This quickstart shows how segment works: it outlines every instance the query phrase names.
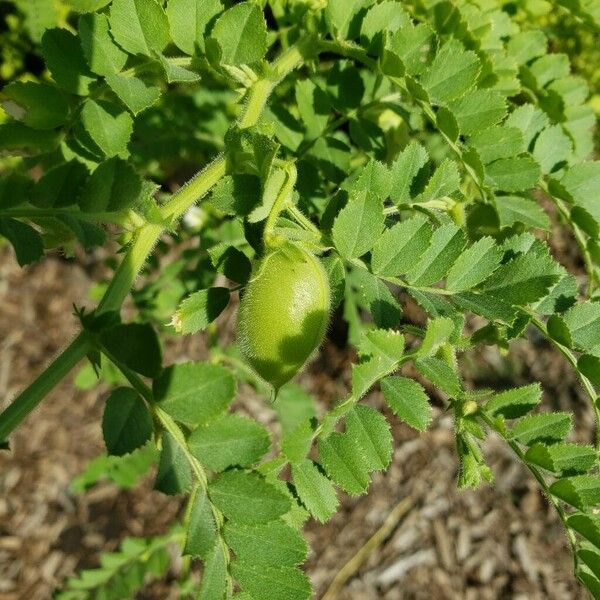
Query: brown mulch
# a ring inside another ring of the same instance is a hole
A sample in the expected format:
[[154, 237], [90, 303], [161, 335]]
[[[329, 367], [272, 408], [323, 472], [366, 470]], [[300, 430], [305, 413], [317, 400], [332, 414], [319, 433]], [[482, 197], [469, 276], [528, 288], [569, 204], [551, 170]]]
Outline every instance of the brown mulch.
[[[572, 562], [560, 524], [526, 471], [496, 438], [488, 439], [484, 449], [496, 476], [495, 485], [461, 492], [456, 489], [457, 462], [450, 416], [438, 408], [430, 432], [420, 436], [392, 419], [395, 448], [393, 464], [386, 473], [377, 475], [367, 496], [353, 499], [341, 494], [342, 510], [327, 524], [309, 523], [307, 531], [312, 550], [306, 567], [316, 589], [316, 597], [320, 599], [339, 569], [359, 551], [401, 501], [410, 505], [391, 532], [351, 576], [337, 597], [341, 600], [450, 599], [575, 599], [588, 597], [573, 579]], [[99, 484], [81, 496], [70, 493], [69, 484], [102, 449], [100, 421], [106, 389], [80, 391], [69, 380], [62, 383], [11, 437], [12, 452], [0, 454], [0, 600], [42, 600], [78, 569], [96, 566], [100, 552], [115, 549], [126, 535], [147, 536], [166, 531], [181, 509], [181, 501], [153, 492], [149, 476], [130, 492], [108, 484]], [[85, 298], [92, 280], [80, 263], [51, 257], [37, 265], [20, 270], [8, 248], [0, 249], [0, 408], [16, 395], [77, 330], [70, 305]], [[539, 341], [537, 346], [517, 342], [507, 359], [488, 347], [464, 360], [466, 375], [475, 386], [496, 386], [539, 380], [544, 384], [546, 406], [576, 411], [581, 440], [589, 436], [594, 422], [565, 364]], [[330, 401], [343, 389], [343, 382], [330, 377], [348, 362], [342, 352], [330, 343], [302, 380], [303, 386]], [[176, 598], [176, 594], [166, 583], [150, 585], [137, 597], [149, 599]], [[174, 345], [168, 352], [173, 360], [185, 353], [198, 360], [202, 354], [201, 343], [191, 348]], [[259, 413], [262, 405], [252, 394], [242, 391], [238, 400]], [[368, 398], [375, 406], [382, 406], [378, 392]]]

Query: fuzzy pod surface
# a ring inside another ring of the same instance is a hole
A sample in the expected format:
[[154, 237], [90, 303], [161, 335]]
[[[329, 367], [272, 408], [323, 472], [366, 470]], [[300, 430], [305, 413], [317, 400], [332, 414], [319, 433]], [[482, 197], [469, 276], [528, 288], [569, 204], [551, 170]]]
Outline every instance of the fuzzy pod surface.
[[237, 338], [241, 351], [254, 370], [277, 390], [300, 370], [323, 340], [329, 319], [331, 294], [328, 276], [317, 257], [301, 246], [290, 242], [285, 242], [267, 254], [255, 264], [252, 275], [242, 296], [238, 313]]

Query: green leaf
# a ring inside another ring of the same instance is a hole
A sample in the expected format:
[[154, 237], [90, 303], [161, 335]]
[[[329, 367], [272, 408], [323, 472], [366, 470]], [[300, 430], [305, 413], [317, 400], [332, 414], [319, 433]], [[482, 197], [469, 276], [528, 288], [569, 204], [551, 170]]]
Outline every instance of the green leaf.
[[460, 176], [456, 162], [450, 159], [446, 159], [440, 165], [433, 174], [422, 193], [415, 200], [415, 202], [425, 203], [434, 200], [438, 200], [448, 196], [458, 190], [460, 183]]
[[58, 146], [60, 139], [56, 131], [36, 130], [16, 121], [8, 121], [4, 123], [0, 123], [0, 149], [5, 156], [22, 156], [35, 155], [50, 152]]
[[180, 65], [174, 60], [167, 57], [162, 54], [158, 54], [158, 58], [163, 70], [168, 83], [193, 83], [200, 80], [200, 75], [194, 71]]
[[103, 415], [102, 426], [103, 434], [108, 454], [118, 456], [125, 455], [146, 444], [151, 438], [153, 431], [153, 420], [141, 397], [136, 390], [126, 387], [122, 387], [114, 390], [107, 399]]
[[157, 102], [161, 95], [160, 88], [148, 84], [141, 79], [132, 75], [114, 74], [106, 76], [105, 80], [108, 85], [115, 94], [134, 116], [142, 112]]
[[205, 559], [217, 540], [217, 532], [215, 522], [210, 503], [210, 501], [204, 488], [197, 486], [194, 490], [189, 499], [188, 510], [189, 517], [183, 551], [183, 555], [199, 556]]
[[316, 85], [312, 80], [307, 78], [307, 79], [297, 81], [295, 85], [295, 96], [298, 110], [306, 131], [307, 138], [315, 139], [322, 133], [326, 126], [332, 109], [330, 99], [326, 92]]
[[600, 353], [600, 303], [594, 302], [583, 302], [575, 305], [566, 312], [562, 317], [573, 341], [579, 349], [595, 354]]
[[100, 342], [114, 358], [136, 372], [147, 377], [153, 378], [159, 373], [162, 363], [162, 352], [156, 332], [149, 323], [130, 323], [128, 324], [119, 324], [103, 331], [100, 335]]
[[482, 288], [483, 291], [499, 299], [514, 305], [525, 305], [537, 301], [545, 295], [553, 284], [559, 279], [558, 266], [548, 254], [524, 254], [501, 266], [487, 279]]
[[298, 565], [305, 561], [308, 550], [306, 542], [300, 533], [290, 526], [280, 521], [273, 521], [265, 524], [255, 525], [243, 525], [231, 523], [226, 523], [223, 532], [228, 546], [234, 551], [237, 560], [250, 564], [272, 566], [286, 566], [290, 567]]
[[384, 225], [383, 203], [373, 195], [364, 190], [351, 196], [347, 204], [340, 212], [334, 222], [332, 233], [335, 246], [343, 257], [349, 259], [362, 256], [372, 248]]
[[120, 110], [116, 105], [103, 101], [98, 102], [88, 99], [85, 103], [81, 113], [82, 124], [93, 141], [107, 158], [125, 154], [133, 129], [133, 120], [128, 113]]
[[589, 354], [582, 354], [577, 361], [577, 366], [580, 372], [592, 382], [595, 386], [600, 387], [600, 357]]
[[0, 218], [0, 235], [8, 239], [14, 248], [17, 260], [20, 266], [24, 266], [30, 264], [39, 260], [43, 255], [44, 248], [42, 239], [39, 233], [32, 227], [20, 221], [10, 218]]
[[483, 237], [471, 246], [460, 255], [450, 269], [447, 276], [446, 289], [452, 292], [459, 292], [471, 289], [488, 278], [496, 269], [500, 264], [502, 257], [502, 252], [495, 242], [493, 238], [487, 237]]
[[486, 165], [486, 177], [490, 184], [499, 189], [504, 191], [511, 192], [523, 191], [533, 188], [540, 178], [540, 166], [530, 155], [526, 154], [521, 156], [501, 159], [497, 160], [490, 164]]
[[79, 33], [82, 49], [91, 71], [99, 75], [110, 75], [121, 71], [129, 56], [116, 45], [110, 33], [108, 17], [104, 14], [93, 13], [81, 16], [79, 22]]
[[362, 451], [362, 458], [368, 470], [373, 471], [385, 470], [391, 461], [392, 453], [392, 439], [388, 422], [380, 412], [368, 406], [360, 404], [354, 406], [347, 416], [346, 421], [346, 434], [357, 441]]
[[185, 54], [194, 55], [197, 49], [204, 51], [204, 39], [208, 25], [216, 15], [222, 11], [222, 6], [220, 0], [170, 0], [166, 10], [170, 26], [170, 31], [174, 42]]
[[522, 133], [525, 148], [528, 148], [531, 142], [539, 132], [543, 130], [549, 122], [548, 116], [538, 107], [531, 104], [524, 104], [515, 109], [508, 117], [505, 123], [506, 127], [519, 129]]
[[261, 194], [260, 179], [254, 175], [240, 174], [241, 175], [226, 176], [220, 180], [214, 188], [211, 195], [208, 200], [211, 205], [227, 214], [236, 214], [242, 216], [246, 216], [252, 212], [260, 198]]
[[154, 382], [153, 389], [155, 401], [159, 403], [162, 409], [181, 422], [192, 425], [206, 422], [225, 410], [235, 395], [235, 381], [230, 371], [221, 366], [205, 363], [194, 363], [190, 362], [173, 365], [164, 370]]
[[75, 11], [84, 13], [97, 11], [107, 5], [112, 0], [67, 0], [67, 4], [71, 6]]
[[222, 474], [209, 485], [209, 494], [213, 502], [222, 513], [230, 520], [235, 523], [252, 525], [272, 521], [287, 513], [291, 506], [289, 498], [255, 473], [247, 473], [239, 471], [229, 471]]
[[433, 101], [442, 104], [457, 99], [463, 95], [475, 85], [480, 69], [480, 62], [475, 53], [464, 49], [461, 43], [453, 38], [442, 46], [436, 55], [430, 67], [424, 73], [421, 79], [421, 83]]
[[411, 21], [409, 14], [395, 0], [384, 0], [378, 4], [371, 6], [362, 21], [361, 26], [361, 38], [369, 42], [373, 40], [377, 35], [385, 31], [394, 32], [400, 28], [408, 25]]
[[76, 204], [82, 187], [88, 176], [88, 172], [84, 165], [75, 160], [60, 164], [47, 171], [36, 183], [31, 193], [30, 201], [35, 206], [42, 208], [59, 208]]
[[444, 393], [451, 397], [459, 396], [462, 390], [460, 379], [454, 368], [444, 360], [433, 356], [426, 358], [420, 358], [415, 361], [415, 366], [419, 372], [423, 375]]
[[215, 287], [197, 291], [190, 295], [182, 301], [172, 319], [172, 324], [177, 332], [183, 334], [188, 334], [195, 333], [204, 329], [222, 313], [229, 303], [230, 295], [229, 289], [222, 287]]
[[304, 460], [309, 452], [312, 444], [313, 434], [313, 428], [311, 422], [307, 420], [300, 424], [294, 429], [283, 434], [281, 442], [281, 450], [288, 460], [292, 463], [300, 462]]
[[425, 23], [421, 23], [415, 26], [409, 24], [401, 28], [390, 38], [389, 45], [389, 49], [401, 59], [407, 71], [410, 75], [416, 75], [421, 73], [428, 67], [435, 53], [436, 47], [436, 37], [430, 26]]
[[513, 419], [524, 415], [540, 403], [542, 392], [539, 383], [535, 383], [529, 385], [507, 390], [507, 391], [496, 394], [486, 403], [485, 410], [492, 415], [501, 415], [509, 419]]
[[188, 440], [188, 444], [191, 452], [205, 467], [218, 472], [233, 466], [246, 467], [258, 462], [269, 449], [270, 445], [270, 439], [268, 431], [261, 425], [251, 419], [233, 414], [228, 414], [194, 430]]
[[487, 89], [477, 89], [466, 95], [451, 103], [450, 108], [456, 119], [461, 133], [465, 135], [471, 135], [485, 130], [501, 121], [507, 110], [505, 97], [495, 90]]
[[432, 236], [430, 246], [407, 274], [407, 279], [411, 285], [420, 286], [429, 286], [443, 278], [462, 251], [466, 242], [464, 232], [451, 222], [436, 229]]
[[336, 38], [345, 39], [349, 34], [350, 27], [355, 16], [364, 4], [364, 0], [331, 0], [327, 2], [324, 13], [325, 19], [329, 32]]
[[111, 5], [109, 18], [112, 35], [118, 44], [126, 51], [131, 54], [140, 54], [152, 57], [154, 52], [161, 52], [170, 41], [168, 20], [165, 12], [161, 5], [155, 0], [113, 0]]
[[563, 440], [570, 431], [572, 423], [572, 417], [570, 413], [560, 412], [546, 413], [532, 415], [528, 415], [516, 421], [510, 431], [511, 437], [521, 443], [526, 445], [530, 445], [535, 442], [550, 442]]
[[592, 507], [600, 502], [600, 476], [596, 475], [580, 475], [558, 480], [550, 486], [550, 492], [555, 496], [574, 507], [584, 511], [587, 508]]
[[216, 542], [206, 561], [198, 596], [198, 600], [223, 600], [226, 594], [228, 585], [228, 568], [226, 551], [221, 544]]
[[41, 83], [16, 81], [9, 84], [4, 87], [0, 96], [4, 110], [14, 118], [35, 129], [53, 129], [65, 123], [69, 113], [69, 105], [63, 94], [53, 86]]
[[564, 132], [560, 125], [554, 125], [543, 130], [536, 139], [533, 151], [533, 156], [540, 166], [543, 174], [548, 174], [558, 165], [568, 160], [572, 153], [573, 148], [570, 139]]
[[53, 78], [60, 87], [74, 94], [82, 96], [87, 95], [90, 85], [97, 79], [87, 66], [81, 46], [77, 37], [64, 29], [55, 28], [47, 30], [44, 34], [42, 40], [42, 52], [49, 70]]
[[523, 65], [538, 57], [543, 56], [547, 51], [547, 38], [543, 31], [539, 30], [532, 30], [530, 31], [523, 31], [516, 34], [508, 41], [507, 48], [508, 53], [516, 60], [519, 65]]
[[156, 489], [168, 495], [176, 495], [186, 492], [189, 488], [192, 482], [192, 474], [190, 466], [183, 450], [172, 435], [164, 430], [162, 437], [162, 447], [158, 469], [155, 484]]
[[476, 134], [471, 138], [470, 142], [475, 149], [484, 164], [490, 163], [499, 159], [513, 157], [525, 150], [525, 145], [522, 131], [515, 127], [499, 126], [492, 126]]
[[600, 516], [594, 514], [590, 515], [584, 514], [574, 514], [568, 517], [567, 523], [569, 527], [573, 529], [598, 548], [600, 548]]
[[541, 443], [536, 443], [528, 449], [525, 457], [528, 462], [535, 464], [555, 474], [560, 475], [563, 473], [583, 473], [589, 470], [597, 461], [597, 457], [596, 452], [593, 447], [569, 443], [557, 443], [552, 445], [548, 445]]
[[302, 571], [292, 567], [287, 567], [256, 565], [252, 560], [248, 563], [236, 560], [232, 563], [231, 570], [233, 575], [243, 589], [249, 592], [253, 600], [307, 600], [311, 597], [312, 591], [310, 581]]
[[540, 57], [534, 61], [529, 68], [530, 71], [535, 80], [538, 87], [542, 88], [552, 81], [556, 79], [565, 77], [569, 75], [570, 67], [569, 59], [567, 55], [562, 53], [551, 53]]
[[420, 431], [425, 431], [428, 427], [432, 418], [432, 411], [428, 397], [423, 388], [419, 383], [411, 379], [399, 376], [386, 377], [381, 382], [381, 388], [385, 399], [393, 413], [400, 419], [412, 427]]
[[221, 62], [230, 65], [248, 64], [260, 61], [265, 55], [267, 48], [267, 29], [262, 11], [259, 6], [252, 2], [242, 2], [226, 10], [217, 20], [210, 35], [219, 45], [221, 52]]
[[315, 402], [313, 397], [302, 389], [299, 385], [293, 383], [289, 383], [280, 388], [272, 408], [277, 412], [278, 417], [283, 433], [286, 434], [296, 430], [298, 426], [316, 416]]
[[489, 320], [498, 320], [509, 324], [513, 322], [517, 315], [515, 311], [509, 304], [490, 295], [477, 293], [466, 292], [455, 294], [452, 298], [453, 302], [462, 309], [484, 317]]
[[549, 230], [550, 226], [550, 219], [541, 206], [534, 200], [518, 196], [496, 196], [496, 206], [500, 221], [501, 227], [511, 227], [516, 223], [522, 223], [528, 227], [537, 228], [545, 230]]
[[363, 269], [358, 268], [351, 273], [351, 281], [358, 288], [359, 294], [358, 300], [363, 307], [371, 313], [373, 320], [378, 327], [385, 328], [395, 327], [400, 319], [401, 315], [401, 308], [397, 301], [387, 286], [385, 282]]
[[142, 189], [142, 181], [130, 164], [118, 158], [112, 158], [100, 164], [87, 181], [79, 197], [79, 205], [82, 211], [97, 212], [113, 212], [125, 210], [133, 206], [140, 196]]
[[414, 179], [427, 161], [428, 157], [427, 153], [423, 146], [415, 142], [411, 142], [402, 152], [394, 162], [390, 168], [392, 182], [390, 196], [393, 201], [396, 205], [407, 203], [411, 197], [410, 189]]
[[425, 336], [418, 350], [418, 356], [423, 357], [432, 356], [438, 351], [440, 347], [450, 339], [454, 333], [455, 326], [453, 321], [445, 316], [428, 320]]
[[596, 222], [600, 222], [600, 212], [597, 201], [597, 191], [600, 184], [600, 161], [588, 161], [577, 164], [568, 169], [560, 181], [561, 186], [566, 192], [568, 197], [574, 204], [583, 208], [593, 217]]
[[361, 455], [361, 448], [356, 439], [352, 439], [351, 435], [334, 432], [328, 436], [319, 440], [318, 448], [320, 461], [327, 474], [334, 482], [351, 495], [358, 495], [366, 492], [370, 481], [369, 475]]
[[316, 519], [321, 522], [327, 521], [337, 511], [338, 501], [334, 488], [330, 480], [319, 471], [312, 461], [308, 460], [292, 465], [292, 477], [298, 496], [302, 502], [314, 517]]

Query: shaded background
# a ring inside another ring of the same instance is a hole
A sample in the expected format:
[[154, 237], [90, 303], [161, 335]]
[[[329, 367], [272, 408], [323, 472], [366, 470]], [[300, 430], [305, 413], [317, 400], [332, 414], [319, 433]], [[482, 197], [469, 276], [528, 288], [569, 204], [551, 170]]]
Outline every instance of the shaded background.
[[[485, 444], [485, 451], [496, 477], [495, 485], [463, 492], [456, 489], [457, 465], [450, 415], [443, 413], [433, 395], [436, 416], [428, 433], [421, 436], [392, 419], [396, 453], [389, 471], [376, 475], [368, 495], [357, 499], [341, 494], [342, 510], [328, 523], [307, 525], [311, 549], [307, 569], [320, 599], [347, 560], [361, 556], [363, 562], [346, 569], [347, 580], [339, 593], [325, 597], [356, 600], [387, 599], [574, 599], [587, 597], [574, 580], [566, 538], [557, 519], [525, 468], [492, 436]], [[68, 576], [83, 568], [96, 567], [100, 552], [116, 549], [123, 537], [163, 534], [182, 511], [182, 501], [152, 491], [152, 471], [133, 490], [121, 490], [112, 483], [100, 483], [81, 495], [70, 492], [69, 485], [102, 450], [101, 415], [107, 390], [104, 385], [88, 391], [77, 390], [70, 379], [62, 383], [12, 436], [12, 453], [0, 453], [0, 600], [44, 600]], [[87, 297], [91, 284], [104, 274], [100, 262], [83, 256], [70, 260], [51, 255], [41, 263], [21, 270], [9, 248], [0, 248], [0, 409], [41, 370], [77, 330], [71, 303]], [[532, 334], [532, 342], [514, 342], [508, 357], [490, 347], [462, 357], [463, 372], [470, 385], [503, 387], [540, 379], [545, 392], [544, 407], [575, 411], [577, 440], [591, 440], [593, 418], [565, 361]], [[330, 340], [299, 382], [325, 405], [335, 400], [348, 383], [349, 365], [353, 355]], [[208, 356], [202, 335], [166, 340], [166, 361], [200, 360]], [[155, 600], [178, 597], [172, 582], [180, 565], [175, 551], [173, 565], [165, 581], [151, 583], [136, 597]], [[242, 385], [236, 403], [273, 426], [274, 416], [266, 401]], [[569, 263], [570, 242], [557, 234], [552, 237], [555, 252]], [[234, 307], [221, 316], [219, 326], [227, 338], [231, 332]], [[375, 390], [366, 401], [383, 409], [380, 393]], [[372, 547], [364, 546], [388, 519], [387, 531], [379, 532]]]

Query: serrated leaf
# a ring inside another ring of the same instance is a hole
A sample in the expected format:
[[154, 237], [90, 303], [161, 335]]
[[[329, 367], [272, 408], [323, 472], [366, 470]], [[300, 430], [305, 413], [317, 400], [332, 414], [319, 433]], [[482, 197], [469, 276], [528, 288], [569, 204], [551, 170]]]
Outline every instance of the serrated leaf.
[[121, 159], [115, 157], [105, 161], [98, 166], [86, 182], [78, 199], [78, 204], [83, 212], [109, 212], [125, 210], [133, 206], [140, 196], [142, 189], [142, 181], [130, 164]]
[[306, 542], [300, 533], [290, 526], [280, 521], [273, 521], [265, 524], [255, 525], [243, 525], [231, 523], [227, 523], [223, 530], [224, 536], [228, 546], [234, 551], [237, 560], [251, 564], [278, 567], [286, 566], [291, 567], [301, 564], [306, 558], [308, 550]]
[[126, 51], [132, 54], [140, 54], [153, 57], [153, 51], [161, 52], [170, 41], [168, 19], [162, 6], [155, 0], [112, 0], [109, 20], [112, 34], [117, 43]]
[[530, 65], [529, 69], [539, 88], [542, 88], [555, 79], [562, 78], [569, 75], [570, 67], [569, 59], [567, 55], [562, 53], [551, 53], [544, 55], [537, 59]]
[[292, 567], [254, 565], [253, 562], [247, 563], [236, 560], [232, 565], [231, 570], [233, 575], [243, 589], [249, 592], [253, 600], [308, 600], [311, 596], [312, 590], [309, 578], [301, 571]]
[[291, 506], [289, 498], [255, 473], [247, 473], [239, 471], [226, 471], [209, 484], [209, 495], [213, 502], [225, 516], [233, 522], [248, 525], [264, 523], [277, 519], [288, 511]]
[[326, 126], [332, 109], [331, 105], [331, 101], [327, 93], [315, 84], [312, 80], [307, 78], [307, 79], [297, 81], [295, 85], [295, 96], [299, 114], [306, 129], [307, 138], [314, 139], [322, 133]]
[[424, 338], [418, 350], [418, 357], [424, 357], [431, 356], [437, 352], [439, 348], [449, 340], [453, 334], [455, 329], [454, 322], [450, 319], [446, 317], [438, 317], [433, 319], [428, 320]]
[[153, 431], [153, 419], [138, 392], [132, 388], [122, 387], [114, 390], [107, 399], [103, 415], [102, 425], [103, 435], [108, 454], [118, 456], [128, 454], [147, 443], [151, 438]]
[[518, 64], [523, 65], [536, 58], [544, 55], [547, 50], [547, 38], [543, 31], [539, 30], [532, 30], [530, 31], [522, 31], [512, 36], [507, 45], [507, 50], [510, 55], [514, 57]]
[[583, 208], [593, 217], [596, 222], [600, 222], [600, 211], [597, 200], [597, 191], [600, 184], [600, 161], [588, 161], [577, 164], [568, 169], [559, 182], [566, 192], [569, 198], [574, 204]]
[[543, 130], [536, 139], [533, 151], [533, 156], [540, 166], [543, 174], [548, 174], [558, 165], [566, 161], [570, 158], [572, 151], [572, 144], [569, 137], [565, 133], [560, 125], [554, 125]]
[[548, 254], [523, 254], [501, 266], [488, 278], [482, 287], [482, 291], [513, 305], [525, 305], [537, 301], [545, 295], [553, 284], [559, 279], [557, 265]]
[[79, 36], [84, 55], [91, 71], [99, 75], [110, 75], [119, 72], [125, 65], [128, 55], [117, 46], [110, 33], [108, 17], [104, 14], [92, 13], [80, 16], [79, 25]]
[[222, 313], [229, 303], [230, 293], [228, 288], [218, 287], [211, 288], [197, 291], [190, 295], [182, 301], [172, 319], [172, 324], [177, 332], [185, 335], [195, 333], [204, 329]]
[[188, 439], [189, 450], [203, 465], [212, 470], [219, 472], [233, 466], [247, 467], [259, 461], [270, 448], [270, 439], [268, 431], [261, 425], [251, 419], [233, 414], [228, 414], [194, 430]]
[[420, 358], [415, 361], [415, 366], [417, 370], [443, 392], [452, 398], [460, 395], [462, 388], [461, 382], [455, 368], [442, 359], [433, 356], [426, 358]]
[[42, 83], [15, 81], [5, 86], [2, 90], [0, 97], [5, 112], [29, 127], [45, 130], [55, 128], [65, 123], [69, 114], [69, 106], [65, 97], [56, 87]]
[[423, 146], [415, 142], [411, 142], [398, 157], [391, 166], [390, 170], [392, 181], [390, 196], [394, 203], [398, 205], [409, 201], [411, 197], [410, 190], [413, 180], [427, 161], [428, 157], [427, 153]]
[[600, 548], [600, 516], [594, 514], [590, 515], [584, 514], [574, 514], [568, 517], [567, 523], [569, 527], [573, 529], [598, 548]]
[[451, 103], [450, 108], [457, 121], [461, 133], [465, 135], [471, 135], [485, 130], [501, 121], [507, 110], [505, 97], [495, 90], [487, 89], [477, 89], [466, 95]]
[[276, 411], [284, 434], [292, 432], [301, 424], [311, 419], [316, 416], [315, 402], [313, 397], [302, 389], [299, 385], [293, 383], [289, 383], [280, 388], [272, 408]]
[[228, 583], [228, 566], [227, 562], [228, 558], [224, 547], [219, 543], [215, 543], [213, 548], [206, 561], [198, 596], [198, 600], [224, 600], [226, 594]]
[[316, 520], [322, 522], [326, 521], [337, 511], [338, 501], [335, 490], [330, 480], [319, 471], [312, 461], [308, 460], [292, 465], [292, 478], [298, 495], [300, 499]]
[[267, 49], [267, 29], [263, 14], [259, 6], [251, 2], [241, 2], [225, 11], [217, 20], [211, 32], [211, 37], [218, 42], [221, 52], [221, 62], [225, 64], [234, 65], [248, 64], [259, 61], [264, 57]]
[[401, 308], [385, 282], [363, 269], [358, 268], [351, 273], [351, 281], [358, 289], [359, 294], [357, 299], [362, 306], [371, 313], [373, 320], [378, 327], [385, 328], [395, 327], [400, 319], [401, 315]]
[[456, 99], [464, 94], [475, 85], [480, 69], [480, 62], [475, 53], [464, 49], [461, 43], [453, 38], [440, 48], [433, 61], [430, 68], [426, 69], [421, 79], [421, 83], [428, 92], [433, 101], [443, 104]]
[[386, 377], [381, 382], [381, 388], [385, 399], [393, 413], [400, 419], [412, 427], [420, 431], [426, 431], [432, 418], [432, 410], [429, 403], [429, 399], [422, 386], [414, 380], [399, 376]]
[[515, 157], [499, 159], [485, 166], [486, 177], [490, 184], [503, 191], [510, 192], [515, 192], [527, 190], [533, 188], [539, 180], [541, 174], [540, 167], [536, 161], [529, 154]]
[[435, 200], [441, 199], [452, 194], [459, 188], [460, 182], [460, 176], [456, 162], [450, 159], [445, 159], [435, 171], [429, 180], [423, 192], [415, 200], [415, 202], [423, 203]]
[[462, 251], [466, 241], [464, 232], [453, 224], [449, 223], [434, 231], [428, 248], [408, 273], [407, 278], [411, 285], [420, 286], [429, 286], [443, 278]]
[[595, 386], [600, 387], [600, 357], [589, 354], [583, 354], [578, 358], [577, 365], [580, 372], [592, 382]]
[[292, 463], [300, 462], [304, 460], [309, 452], [313, 441], [313, 428], [309, 420], [299, 424], [295, 429], [285, 433], [282, 437], [281, 444], [281, 450], [288, 460]]
[[161, 53], [158, 54], [158, 59], [162, 68], [168, 83], [194, 83], [200, 80], [200, 75], [194, 71], [178, 64], [177, 60], [172, 60]]
[[235, 381], [230, 371], [221, 366], [205, 363], [193, 363], [192, 362], [173, 365], [163, 370], [159, 376], [154, 381], [153, 390], [155, 400], [160, 406], [164, 410], [177, 420], [190, 425], [204, 423], [224, 411], [233, 399], [235, 392]]
[[217, 532], [214, 518], [208, 497], [205, 489], [197, 486], [191, 495], [189, 500], [188, 511], [188, 523], [183, 551], [183, 555], [198, 556], [206, 558], [213, 547], [217, 539]]
[[326, 6], [324, 12], [325, 21], [330, 32], [333, 36], [343, 39], [347, 37], [351, 23], [357, 12], [362, 8], [363, 0], [330, 0]]
[[496, 244], [494, 239], [489, 237], [485, 237], [480, 239], [461, 254], [454, 263], [448, 273], [445, 287], [448, 291], [455, 292], [467, 291], [484, 281], [494, 272], [499, 265], [502, 258], [502, 252]]
[[516, 421], [510, 431], [511, 437], [521, 443], [527, 445], [537, 442], [545, 442], [560, 441], [564, 439], [571, 429], [572, 421], [572, 414], [561, 412], [554, 413], [545, 413], [525, 416]]
[[320, 438], [318, 446], [320, 462], [330, 478], [338, 485], [348, 493], [352, 495], [358, 495], [366, 492], [370, 479], [361, 454], [361, 448], [356, 440], [349, 435], [334, 432], [324, 438]]
[[594, 302], [583, 302], [575, 305], [566, 312], [562, 317], [572, 339], [578, 348], [594, 354], [600, 353], [600, 303]]
[[184, 52], [189, 55], [194, 55], [197, 48], [204, 51], [204, 40], [207, 27], [213, 18], [223, 10], [220, 0], [170, 0], [166, 10], [170, 26], [170, 30], [174, 43]]
[[535, 443], [528, 450], [525, 456], [526, 460], [547, 470], [558, 475], [567, 472], [583, 473], [588, 471], [597, 461], [596, 451], [590, 446], [567, 443], [559, 443], [548, 445], [541, 443]]
[[533, 139], [549, 122], [548, 116], [538, 107], [531, 104], [524, 104], [515, 109], [508, 117], [505, 123], [506, 127], [519, 129], [522, 133], [525, 148], [528, 148]]
[[492, 126], [476, 134], [471, 138], [470, 143], [476, 150], [478, 155], [483, 163], [487, 164], [502, 158], [512, 157], [523, 152], [526, 148], [521, 130], [515, 127], [501, 126]]
[[431, 238], [431, 227], [425, 217], [417, 216], [396, 224], [391, 228], [386, 230], [376, 241], [372, 252], [371, 263], [372, 269], [375, 274], [387, 276], [396, 276], [406, 273], [414, 263], [424, 252], [428, 246]]
[[503, 392], [496, 394], [485, 404], [485, 411], [492, 415], [501, 415], [509, 419], [513, 419], [524, 415], [540, 403], [541, 399], [541, 389], [539, 383], [535, 383], [529, 385], [507, 390]]
[[131, 323], [127, 324], [118, 324], [101, 332], [99, 341], [114, 358], [136, 372], [147, 377], [156, 377], [161, 368], [162, 360], [162, 350], [156, 333], [151, 325], [147, 323]]
[[161, 438], [162, 446], [157, 474], [155, 484], [156, 489], [168, 495], [176, 495], [186, 492], [189, 488], [192, 482], [192, 475], [191, 468], [183, 450], [173, 436], [169, 432], [164, 431]]
[[103, 101], [98, 102], [88, 99], [85, 103], [81, 113], [82, 122], [85, 129], [95, 144], [107, 158], [125, 154], [133, 129], [133, 120], [128, 113], [120, 110], [116, 105]]
[[389, 49], [401, 59], [407, 71], [410, 75], [416, 75], [422, 73], [428, 66], [433, 58], [436, 48], [436, 38], [435, 34], [429, 25], [425, 23], [421, 23], [414, 26], [411, 23], [397, 30], [391, 37], [389, 43]]
[[384, 470], [389, 465], [392, 455], [392, 439], [388, 422], [380, 412], [368, 406], [358, 403], [346, 416], [346, 434], [357, 441], [362, 450], [364, 463], [369, 471]]
[[0, 235], [8, 239], [15, 251], [17, 261], [20, 266], [24, 266], [30, 264], [39, 260], [43, 255], [44, 248], [42, 239], [39, 233], [29, 225], [15, 219], [9, 218], [0, 218]]
[[536, 201], [520, 196], [496, 196], [496, 206], [500, 221], [501, 227], [511, 227], [517, 222], [522, 223], [528, 227], [543, 229], [548, 230], [550, 226], [550, 219], [543, 209]]
[[160, 98], [161, 94], [160, 88], [148, 84], [141, 79], [132, 75], [114, 74], [106, 75], [105, 81], [111, 89], [129, 110], [135, 116], [150, 107]]
[[97, 79], [86, 64], [83, 52], [77, 37], [65, 29], [56, 28], [47, 30], [42, 37], [42, 52], [49, 70], [53, 78], [60, 87], [74, 94], [85, 96], [89, 91], [89, 86]]
[[78, 200], [81, 189], [85, 181], [88, 176], [88, 172], [84, 165], [75, 160], [62, 163], [53, 168], [49, 169], [35, 184], [31, 193], [30, 202], [35, 206], [42, 208], [58, 208], [75, 205]]
[[342, 256], [347, 259], [360, 257], [372, 248], [384, 225], [383, 205], [380, 199], [364, 190], [350, 197], [347, 204], [340, 212], [334, 222], [332, 233], [334, 244]]
[[561, 479], [550, 485], [550, 493], [572, 506], [581, 510], [594, 506], [600, 502], [600, 476], [596, 475], [580, 475]]

